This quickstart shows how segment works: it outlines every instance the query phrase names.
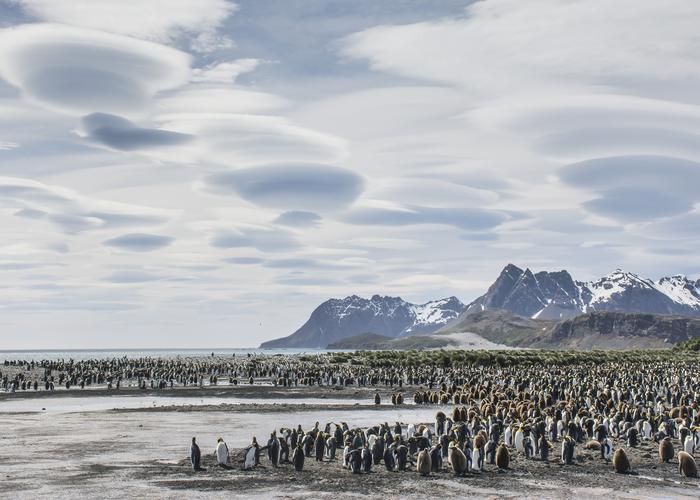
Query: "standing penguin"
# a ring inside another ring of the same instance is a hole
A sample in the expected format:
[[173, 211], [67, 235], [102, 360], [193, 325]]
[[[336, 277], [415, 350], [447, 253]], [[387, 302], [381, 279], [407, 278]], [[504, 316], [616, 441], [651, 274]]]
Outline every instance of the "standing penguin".
[[436, 415], [436, 421], [435, 426], [437, 436], [441, 436], [446, 433], [445, 432], [445, 426], [446, 416], [443, 411], [438, 411]]
[[664, 437], [659, 444], [659, 459], [661, 463], [668, 463], [673, 457], [675, 455], [673, 446], [670, 437]]
[[334, 435], [331, 435], [326, 441], [326, 453], [329, 460], [335, 460], [335, 458], [337, 447], [337, 443], [336, 439]]
[[454, 442], [450, 442], [449, 447], [449, 459], [452, 470], [455, 475], [464, 475], [467, 471], [467, 460], [464, 454]]
[[275, 432], [273, 432], [268, 443], [268, 457], [273, 467], [277, 467], [279, 465], [280, 451], [280, 445]]
[[529, 459], [532, 458], [535, 452], [532, 437], [528, 436], [524, 436], [526, 437], [523, 440], [523, 445], [525, 456], [525, 457]]
[[479, 472], [483, 469], [484, 455], [483, 448], [479, 447], [474, 447], [472, 451], [471, 462], [471, 470]]
[[510, 447], [514, 446], [513, 445], [513, 435], [512, 428], [513, 427], [509, 426], [505, 428], [504, 438], [504, 442], [505, 446]]
[[573, 459], [575, 446], [575, 442], [572, 437], [567, 435], [562, 442], [562, 451], [561, 455], [562, 463], [569, 465], [573, 464]]
[[430, 454], [427, 449], [424, 449], [418, 453], [417, 462], [417, 471], [420, 475], [424, 476], [428, 476], [430, 474], [432, 466], [431, 461]]
[[347, 442], [343, 450], [343, 467], [346, 468], [350, 468], [350, 459], [352, 451], [352, 447]]
[[201, 452], [199, 447], [196, 442], [196, 438], [194, 436], [191, 441], [190, 452], [190, 460], [193, 470], [198, 471], [202, 470], [201, 465]]
[[296, 471], [302, 471], [304, 466], [304, 462], [305, 458], [303, 448], [302, 450], [301, 444], [298, 444], [294, 451], [292, 455], [292, 459], [294, 467]]
[[485, 450], [486, 459], [488, 463], [492, 465], [495, 464], [495, 460], [497, 448], [496, 442], [492, 440], [489, 440], [486, 445]]
[[539, 456], [540, 460], [544, 461], [548, 461], [550, 446], [549, 442], [548, 442], [546, 437], [543, 433], [539, 440], [538, 447]]
[[362, 449], [353, 449], [350, 453], [349, 461], [351, 470], [353, 474], [357, 474], [361, 473], [362, 465]]
[[498, 448], [496, 455], [496, 464], [499, 469], [503, 470], [508, 469], [510, 457], [509, 456], [509, 452], [505, 444], [503, 442]]
[[690, 434], [685, 437], [684, 444], [684, 451], [690, 455], [693, 455], [695, 451], [695, 442], [694, 438], [692, 434]]
[[374, 465], [379, 465], [383, 457], [384, 453], [384, 439], [382, 436], [378, 436], [371, 448], [372, 456], [373, 454]]
[[630, 427], [627, 432], [627, 439], [628, 445], [632, 447], [636, 447], [638, 445], [639, 441], [638, 434], [638, 430], [634, 427]]
[[244, 456], [244, 463], [243, 470], [249, 470], [259, 463], [259, 447], [257, 441], [255, 437], [253, 437], [253, 442], [249, 447], [245, 449]]
[[614, 449], [613, 448], [613, 444], [612, 440], [607, 436], [601, 443], [601, 458], [607, 461], [611, 460], [613, 453]]
[[442, 434], [439, 439], [439, 440], [441, 447], [442, 458], [445, 459], [448, 457], [449, 451], [449, 442], [450, 444], [449, 438], [447, 434]]
[[396, 463], [394, 451], [394, 446], [390, 446], [386, 448], [383, 456], [385, 464], [387, 471], [394, 471]]
[[521, 453], [524, 453], [524, 446], [523, 444], [525, 435], [522, 427], [521, 427], [516, 431], [514, 441], [514, 445], [517, 451]]
[[317, 462], [322, 462], [324, 453], [325, 452], [326, 442], [325, 434], [320, 431], [317, 435], [315, 442], [315, 457]]
[[310, 457], [313, 450], [314, 450], [315, 441], [312, 431], [308, 431], [304, 436], [302, 440], [302, 445], [304, 449], [305, 455], [306, 457]]
[[697, 465], [694, 458], [686, 452], [682, 451], [678, 453], [679, 473], [687, 477], [698, 477], [698, 470]]
[[613, 458], [613, 467], [616, 473], [625, 474], [629, 473], [631, 469], [629, 460], [623, 448], [620, 448], [615, 451]]
[[397, 466], [399, 471], [406, 471], [408, 459], [408, 448], [404, 445], [399, 445], [396, 449], [396, 456]]
[[442, 464], [443, 460], [442, 459], [441, 446], [439, 443], [434, 446], [430, 449], [431, 464], [431, 468], [432, 472], [437, 472], [442, 468]]
[[374, 401], [375, 405], [380, 405], [381, 403], [381, 397], [379, 393], [377, 391], [374, 396]]
[[362, 456], [361, 454], [362, 462], [362, 468], [365, 473], [371, 473], [372, 464], [373, 460], [371, 452], [367, 444], [365, 444], [362, 450]]

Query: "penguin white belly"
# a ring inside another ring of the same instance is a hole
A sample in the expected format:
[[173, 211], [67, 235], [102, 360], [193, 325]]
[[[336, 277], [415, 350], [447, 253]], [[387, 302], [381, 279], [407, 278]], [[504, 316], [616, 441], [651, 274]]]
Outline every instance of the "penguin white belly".
[[505, 429], [504, 440], [507, 447], [511, 447], [513, 446], [512, 439], [512, 431], [510, 427], [509, 427]]
[[524, 452], [524, 447], [523, 443], [524, 439], [524, 435], [522, 431], [518, 430], [515, 435], [515, 446], [516, 450], [520, 452]]
[[471, 470], [477, 471], [481, 471], [480, 467], [479, 460], [480, 453], [478, 448], [476, 448], [472, 450], [471, 457]]
[[695, 448], [695, 442], [693, 438], [694, 437], [690, 435], [686, 437], [684, 444], [684, 451], [692, 455], [694, 454]]
[[244, 466], [244, 470], [247, 470], [252, 469], [255, 464], [255, 451], [256, 451], [254, 447], [249, 447], [246, 452], [245, 455]]
[[612, 457], [613, 453], [613, 445], [612, 441], [608, 438], [606, 438], [603, 443], [604, 451], [604, 458], [609, 461]]
[[228, 450], [225, 444], [221, 443], [219, 443], [216, 448], [216, 450], [217, 460], [219, 464], [227, 464], [228, 462]]

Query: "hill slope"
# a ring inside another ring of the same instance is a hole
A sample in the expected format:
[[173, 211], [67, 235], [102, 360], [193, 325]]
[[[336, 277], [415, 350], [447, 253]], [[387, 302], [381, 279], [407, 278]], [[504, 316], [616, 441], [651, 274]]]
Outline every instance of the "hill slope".
[[647, 314], [631, 314], [605, 311], [588, 313], [577, 317], [557, 322], [538, 320], [518, 316], [506, 311], [485, 311], [468, 315], [440, 330], [434, 335], [447, 334], [457, 332], [473, 332], [492, 342], [517, 347], [560, 349], [602, 349], [657, 348], [668, 347], [675, 344], [700, 337], [700, 318], [694, 318]]
[[260, 348], [309, 347], [323, 348], [338, 341], [367, 332], [373, 332], [379, 335], [394, 338], [433, 332], [457, 318], [464, 309], [464, 304], [455, 297], [451, 297], [422, 304], [411, 304], [398, 297], [384, 297], [377, 295], [367, 299], [353, 295], [344, 299], [331, 299], [323, 303], [314, 310], [307, 322], [291, 335], [263, 343]]

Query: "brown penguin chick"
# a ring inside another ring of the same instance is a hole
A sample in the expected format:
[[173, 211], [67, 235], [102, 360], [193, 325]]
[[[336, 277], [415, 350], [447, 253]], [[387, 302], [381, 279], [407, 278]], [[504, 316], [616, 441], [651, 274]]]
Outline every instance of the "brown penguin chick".
[[590, 450], [600, 451], [601, 447], [601, 443], [596, 440], [591, 440], [587, 441], [583, 449]]
[[466, 408], [463, 406], [461, 406], [461, 411], [460, 409], [461, 417], [461, 421], [466, 422], [468, 422], [468, 414]]
[[462, 475], [467, 472], [467, 459], [464, 453], [456, 445], [453, 440], [449, 445], [449, 460], [453, 471], [455, 475]]
[[430, 454], [427, 448], [418, 453], [417, 462], [417, 471], [420, 475], [424, 476], [428, 476], [430, 474], [432, 467], [432, 463], [431, 459]]
[[476, 449], [480, 449], [484, 447], [485, 447], [487, 441], [486, 437], [483, 434], [479, 433], [473, 438], [473, 448]]
[[631, 469], [629, 460], [623, 448], [620, 448], [615, 451], [613, 458], [613, 467], [616, 473], [624, 474], [629, 473]]
[[680, 451], [678, 454], [679, 469], [679, 473], [687, 477], [698, 477], [698, 470], [697, 465], [694, 458], [688, 453], [684, 451]]
[[382, 404], [381, 403], [381, 398], [379, 393], [377, 391], [374, 396], [374, 401], [376, 405]]
[[674, 449], [670, 437], [665, 437], [659, 444], [659, 458], [660, 462], [664, 462], [668, 463], [672, 459], [674, 455]]
[[509, 452], [507, 448], [503, 442], [497, 450], [496, 457], [496, 464], [499, 469], [508, 469], [509, 465]]

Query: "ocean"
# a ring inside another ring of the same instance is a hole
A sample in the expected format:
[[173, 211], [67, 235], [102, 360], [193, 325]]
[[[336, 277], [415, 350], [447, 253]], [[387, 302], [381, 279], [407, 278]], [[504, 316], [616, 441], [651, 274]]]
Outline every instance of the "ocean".
[[252, 354], [276, 355], [281, 354], [317, 354], [331, 351], [324, 349], [315, 349], [311, 348], [297, 349], [226, 348], [204, 348], [200, 349], [109, 349], [63, 350], [52, 349], [46, 350], [0, 350], [0, 363], [6, 360], [46, 360], [71, 359], [75, 360], [96, 359], [106, 359], [127, 357], [132, 358], [147, 357], [193, 357], [210, 356], [213, 352], [216, 356], [231, 357], [245, 356]]

